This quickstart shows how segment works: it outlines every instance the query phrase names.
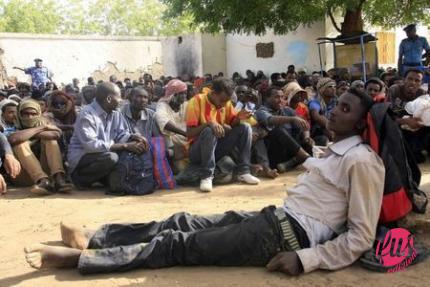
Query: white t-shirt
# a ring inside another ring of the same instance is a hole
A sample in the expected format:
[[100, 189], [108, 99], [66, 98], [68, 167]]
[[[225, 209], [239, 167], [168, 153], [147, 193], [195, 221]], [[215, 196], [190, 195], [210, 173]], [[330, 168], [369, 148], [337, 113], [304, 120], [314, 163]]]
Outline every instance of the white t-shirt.
[[159, 127], [162, 134], [170, 136], [175, 134], [170, 132], [166, 130], [165, 131], [165, 127], [169, 121], [173, 122], [179, 128], [186, 131], [185, 111], [186, 113], [186, 102], [181, 105], [179, 112], [174, 112], [167, 102], [162, 101], [157, 103], [156, 111], [155, 115], [155, 119]]

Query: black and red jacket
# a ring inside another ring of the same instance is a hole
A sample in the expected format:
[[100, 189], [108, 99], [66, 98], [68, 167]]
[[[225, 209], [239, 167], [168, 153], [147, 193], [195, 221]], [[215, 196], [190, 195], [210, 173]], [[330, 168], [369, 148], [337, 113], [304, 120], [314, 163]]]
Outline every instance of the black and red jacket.
[[379, 222], [386, 223], [394, 222], [404, 217], [412, 210], [418, 213], [425, 213], [427, 202], [427, 198], [424, 192], [418, 189], [421, 178], [421, 173], [417, 164], [409, 148], [403, 138], [403, 135], [390, 108], [388, 103], [375, 103], [369, 111], [367, 121], [368, 126], [363, 136], [365, 140], [380, 157], [383, 161], [386, 169], [385, 178], [384, 192]]

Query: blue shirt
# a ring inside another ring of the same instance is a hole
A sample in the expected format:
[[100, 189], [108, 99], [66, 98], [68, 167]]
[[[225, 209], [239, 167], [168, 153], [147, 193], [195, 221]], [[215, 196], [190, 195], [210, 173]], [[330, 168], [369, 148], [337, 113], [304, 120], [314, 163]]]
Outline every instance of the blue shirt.
[[[288, 107], [282, 108], [281, 109], [276, 111], [265, 105], [264, 105], [259, 108], [255, 114], [257, 120], [259, 124], [267, 130], [269, 131], [274, 130], [275, 126], [270, 124], [269, 121], [271, 117], [276, 116], [285, 116], [292, 117], [296, 116], [296, 114], [294, 110]], [[289, 135], [295, 136], [300, 133], [300, 128], [293, 124], [284, 124], [283, 127], [291, 134]]]
[[318, 96], [315, 96], [308, 104], [310, 113], [312, 110], [316, 110], [319, 114], [325, 116], [327, 119], [331, 111], [335, 106], [336, 104], [336, 100], [334, 96], [331, 101], [326, 105], [323, 99]]
[[428, 42], [426, 38], [422, 37], [416, 37], [415, 39], [411, 39], [407, 38], [402, 40], [399, 49], [399, 57], [401, 60], [403, 55], [403, 64], [417, 64], [421, 65], [422, 61], [423, 50], [430, 51], [430, 47]]
[[[337, 99], [336, 101], [336, 97], [333, 97], [327, 105], [322, 98], [318, 95], [317, 94], [308, 104], [310, 113], [314, 110], [318, 112], [318, 114], [323, 116], [327, 118], [328, 120], [329, 115], [332, 110], [336, 105]], [[321, 127], [320, 125], [313, 121], [311, 116], [311, 136], [314, 137], [322, 134], [325, 128], [326, 127]]]
[[45, 67], [37, 68], [39, 67], [33, 66], [35, 67], [30, 67], [24, 70], [25, 74], [27, 74], [31, 75], [32, 81], [32, 86], [36, 88], [39, 88], [41, 84], [45, 84], [50, 81], [49, 80], [50, 74], [49, 70]]
[[3, 134], [7, 137], [18, 130], [17, 129], [16, 127], [12, 125], [13, 126], [3, 126]]
[[144, 109], [141, 113], [140, 117], [137, 121], [133, 119], [131, 110], [130, 105], [132, 104], [126, 104], [121, 110], [122, 113], [128, 124], [130, 133], [134, 134], [138, 134], [145, 137], [149, 142], [152, 136], [158, 136], [160, 133], [157, 125], [155, 119], [155, 113], [152, 109], [148, 108]]
[[13, 154], [12, 149], [10, 145], [6, 136], [2, 133], [0, 133], [0, 167], [1, 165], [1, 158], [4, 157], [5, 154]]
[[130, 134], [126, 120], [119, 111], [114, 111], [108, 115], [98, 103], [95, 99], [91, 104], [85, 106], [81, 111], [76, 120], [74, 127], [74, 132], [69, 144], [68, 153], [68, 160], [71, 173], [75, 169], [81, 159], [85, 154], [94, 153], [109, 152], [112, 145], [116, 143], [124, 143], [129, 140]]

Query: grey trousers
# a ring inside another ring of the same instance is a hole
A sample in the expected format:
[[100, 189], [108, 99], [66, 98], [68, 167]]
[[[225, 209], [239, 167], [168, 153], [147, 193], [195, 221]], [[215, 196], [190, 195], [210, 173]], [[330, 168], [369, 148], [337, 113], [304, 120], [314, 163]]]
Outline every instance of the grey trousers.
[[119, 158], [117, 154], [113, 152], [104, 152], [102, 153], [92, 153], [84, 155], [79, 162], [77, 166], [71, 175], [72, 181], [78, 188], [82, 188], [89, 187], [96, 182], [105, 181], [109, 175], [113, 170]]
[[205, 128], [200, 134], [196, 141], [192, 143], [189, 153], [190, 162], [200, 165], [200, 178], [202, 179], [212, 177], [215, 171], [216, 161], [226, 155], [230, 155], [233, 150], [238, 151], [235, 157], [237, 166], [237, 172], [239, 175], [249, 173], [250, 171], [250, 164], [252, 140], [252, 130], [249, 124], [244, 123], [234, 127], [222, 138], [217, 138], [210, 127]]

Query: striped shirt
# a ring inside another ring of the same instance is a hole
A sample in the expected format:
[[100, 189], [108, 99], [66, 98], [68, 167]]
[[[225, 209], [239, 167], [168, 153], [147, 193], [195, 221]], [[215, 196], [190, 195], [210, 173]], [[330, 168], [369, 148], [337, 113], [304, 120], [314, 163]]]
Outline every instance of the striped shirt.
[[237, 113], [235, 110], [231, 101], [228, 101], [226, 105], [222, 108], [218, 109], [209, 101], [208, 94], [198, 94], [188, 101], [186, 113], [186, 127], [195, 127], [211, 122], [215, 122], [221, 124], [221, 125], [226, 124], [230, 125], [236, 117]]

